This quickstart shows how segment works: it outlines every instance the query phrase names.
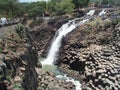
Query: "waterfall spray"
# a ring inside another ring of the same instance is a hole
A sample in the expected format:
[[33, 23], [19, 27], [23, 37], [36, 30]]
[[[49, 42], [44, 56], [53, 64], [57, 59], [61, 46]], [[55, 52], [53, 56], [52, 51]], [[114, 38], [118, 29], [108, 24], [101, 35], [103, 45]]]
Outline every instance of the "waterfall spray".
[[[41, 62], [43, 66], [45, 64], [49, 65], [53, 65], [56, 60], [57, 60], [57, 56], [59, 52], [59, 49], [61, 45], [62, 39], [64, 37], [70, 32], [79, 26], [89, 21], [92, 15], [94, 14], [95, 10], [90, 10], [88, 13], [90, 17], [86, 16], [88, 17], [82, 17], [82, 19], [80, 18], [76, 18], [72, 20], [71, 20], [68, 22], [62, 25], [56, 33], [51, 46], [49, 51], [48, 54], [47, 58], [43, 61]], [[81, 86], [80, 82], [69, 77], [65, 74], [60, 74], [55, 76], [57, 77], [57, 78], [66, 80], [67, 82], [71, 82], [76, 86], [76, 90], [81, 90]]]
[[67, 35], [67, 34], [73, 30], [77, 27], [83, 24], [84, 24], [84, 23], [89, 21], [89, 18], [85, 19], [81, 20], [83, 21], [75, 22], [80, 19], [78, 18], [79, 19], [74, 19], [70, 21], [65, 24], [63, 24], [57, 32], [56, 34], [58, 35], [55, 35], [54, 39], [49, 51], [47, 58], [42, 62], [40, 63], [45, 64], [53, 64], [56, 59], [57, 59], [57, 54], [58, 56], [59, 49], [61, 45], [62, 38]]

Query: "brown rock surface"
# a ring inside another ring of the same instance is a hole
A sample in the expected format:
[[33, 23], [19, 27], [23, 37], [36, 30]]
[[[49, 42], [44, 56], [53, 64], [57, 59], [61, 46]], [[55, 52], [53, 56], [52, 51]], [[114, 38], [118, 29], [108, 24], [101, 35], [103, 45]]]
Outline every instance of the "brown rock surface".
[[105, 86], [107, 90], [116, 90], [120, 89], [120, 60], [119, 54], [120, 48], [119, 49], [120, 36], [120, 29], [117, 28], [120, 27], [118, 23], [115, 28], [115, 24], [113, 25], [112, 23], [111, 25], [107, 27], [101, 26], [100, 25], [96, 27], [97, 26], [92, 26], [88, 24], [81, 26], [75, 30], [73, 31], [65, 37], [62, 43], [63, 45], [61, 46], [59, 60], [58, 59], [59, 68], [70, 75], [80, 80], [81, 81], [83, 90], [104, 90]]
[[[15, 89], [18, 90], [19, 88], [23, 88], [26, 90], [54, 90], [70, 90], [71, 88], [75, 88], [75, 86], [74, 85], [70, 83], [66, 83], [65, 81], [58, 80], [54, 75], [48, 72], [43, 72], [41, 69], [42, 66], [41, 65], [38, 61], [38, 55], [37, 49], [40, 53], [39, 54], [45, 56], [44, 54], [48, 49], [45, 48], [49, 48], [50, 42], [51, 42], [56, 30], [60, 27], [63, 22], [64, 24], [64, 20], [62, 21], [63, 20], [58, 21], [57, 19], [57, 21], [51, 24], [51, 22], [41, 24], [41, 25], [29, 31], [28, 29], [21, 25], [17, 25], [17, 30], [16, 30], [13, 28], [14, 26], [2, 28], [5, 29], [0, 31], [1, 32], [0, 35], [4, 35], [2, 36], [4, 37], [0, 38], [0, 61], [1, 61], [0, 65], [0, 69], [2, 72], [0, 75], [1, 75], [2, 73], [3, 77], [0, 77], [0, 80], [3, 79], [0, 83], [0, 90], [3, 88], [2, 90], [7, 90], [5, 89], [11, 90]], [[7, 85], [5, 85], [4, 80], [7, 80]], [[36, 72], [35, 66], [39, 71], [40, 72]], [[10, 78], [6, 78], [6, 76], [8, 77]], [[10, 31], [9, 29], [10, 27]], [[7, 65], [7, 69], [6, 67]], [[3, 71], [4, 69], [4, 73]], [[39, 29], [40, 28], [42, 29]], [[8, 80], [9, 79], [11, 80]]]

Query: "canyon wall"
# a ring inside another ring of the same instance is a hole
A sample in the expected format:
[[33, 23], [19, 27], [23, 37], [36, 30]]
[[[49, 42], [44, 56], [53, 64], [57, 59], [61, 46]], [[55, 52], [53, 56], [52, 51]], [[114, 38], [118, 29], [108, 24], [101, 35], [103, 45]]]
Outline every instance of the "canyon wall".
[[82, 85], [83, 90], [116, 90], [120, 89], [120, 23], [113, 23], [107, 24], [109, 23], [102, 25], [100, 24], [96, 26], [92, 26], [88, 23], [86, 24], [81, 26], [76, 29], [69, 34], [65, 37], [64, 37], [60, 51], [58, 62], [59, 67], [62, 71], [67, 73], [75, 78], [80, 80]]
[[[53, 21], [43, 22], [42, 24], [31, 29], [23, 26], [22, 24], [19, 24], [14, 27], [14, 26], [9, 27], [5, 27], [5, 31], [6, 32], [2, 32], [4, 36], [3, 38], [0, 38], [0, 89], [3, 90], [11, 90], [15, 89], [28, 90], [41, 90], [41, 89], [45, 90], [49, 90], [58, 89], [67, 90], [74, 89], [75, 87], [72, 83], [68, 82], [63, 81], [65, 80], [60, 80], [55, 77], [55, 75], [50, 72], [44, 71], [41, 68], [42, 66], [38, 60], [38, 54], [44, 57], [47, 55], [47, 52], [54, 36], [55, 35], [55, 31], [64, 23], [67, 21], [65, 20], [56, 20], [55, 22]], [[3, 30], [4, 31], [4, 28], [2, 28]]]

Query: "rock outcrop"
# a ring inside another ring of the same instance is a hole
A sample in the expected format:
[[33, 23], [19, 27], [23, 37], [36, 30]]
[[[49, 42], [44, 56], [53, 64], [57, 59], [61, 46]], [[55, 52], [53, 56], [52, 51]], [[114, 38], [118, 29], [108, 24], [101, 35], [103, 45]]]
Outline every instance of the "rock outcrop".
[[62, 24], [63, 24], [68, 20], [64, 18], [63, 19], [59, 20], [61, 19], [50, 20], [41, 24], [40, 26], [37, 26], [30, 31], [32, 32], [30, 32], [33, 38], [33, 39], [38, 51], [38, 54], [43, 57], [46, 57], [48, 51], [50, 47], [54, 36], [56, 31], [60, 28]]
[[[37, 51], [30, 34], [28, 30], [22, 26], [21, 25], [19, 26], [18, 24], [17, 31], [13, 30], [11, 31], [14, 33], [7, 33], [9, 34], [13, 34], [9, 36], [5, 34], [7, 36], [3, 39], [4, 41], [5, 42], [1, 41], [1, 47], [0, 45], [1, 50], [1, 54], [2, 56], [1, 60], [3, 61], [3, 64], [0, 64], [3, 70], [3, 73], [1, 73], [2, 77], [1, 78], [2, 84], [6, 86], [3, 88], [7, 88], [1, 90], [12, 90], [16, 88], [18, 89], [20, 89], [16, 87], [19, 86], [20, 86], [20, 88], [24, 87], [25, 89], [26, 90], [37, 90], [38, 84], [37, 75], [37, 71], [36, 73], [35, 67], [37, 67], [38, 61], [38, 55]], [[8, 82], [5, 82], [6, 81]]]
[[[51, 42], [56, 30], [59, 28], [62, 23], [65, 23], [65, 19], [64, 21], [60, 20], [60, 21], [44, 23], [33, 30], [27, 30], [29, 29], [20, 24], [16, 26], [16, 30], [14, 29], [9, 31], [9, 28], [7, 31], [7, 26], [5, 32], [3, 32], [3, 36], [5, 36], [1, 39], [0, 37], [0, 90], [12, 90], [16, 89], [16, 90], [20, 89], [25, 90], [51, 90], [55, 89], [60, 90], [66, 90], [75, 89], [75, 86], [70, 82], [65, 82], [64, 80], [60, 80], [55, 77], [55, 75], [49, 72], [46, 72], [41, 69], [42, 65], [38, 62], [38, 50], [40, 55], [46, 56], [43, 54], [47, 51], [46, 47], [51, 44], [49, 43]], [[38, 28], [42, 27], [41, 28], [41, 29]]]
[[119, 90], [120, 88], [120, 22], [119, 24], [115, 23], [117, 24], [111, 24], [107, 26], [91, 26], [88, 24], [81, 26], [69, 34], [65, 37], [62, 43], [60, 54], [58, 62], [59, 68], [70, 75], [76, 78], [77, 79], [79, 79], [82, 85], [83, 90]]

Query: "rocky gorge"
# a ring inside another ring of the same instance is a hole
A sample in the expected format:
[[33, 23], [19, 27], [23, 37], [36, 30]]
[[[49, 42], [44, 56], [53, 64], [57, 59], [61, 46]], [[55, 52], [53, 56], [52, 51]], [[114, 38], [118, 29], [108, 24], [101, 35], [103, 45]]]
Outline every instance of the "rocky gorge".
[[60, 51], [59, 60], [58, 59], [59, 67], [60, 69], [67, 73], [75, 78], [80, 80], [82, 84], [82, 89], [85, 90], [119, 90], [120, 88], [120, 51], [120, 23], [113, 23], [102, 26], [101, 24], [100, 24], [96, 26], [92, 26], [89, 24], [83, 25], [81, 28], [81, 26], [65, 37], [64, 38]]
[[[58, 59], [56, 64], [60, 70], [66, 73], [81, 82], [83, 90], [119, 90], [120, 88], [120, 24], [119, 20], [120, 19], [111, 21], [107, 20], [99, 20], [102, 22], [98, 22], [95, 17], [92, 21], [80, 26], [70, 33], [65, 37], [63, 37], [62, 45], [60, 48]], [[0, 80], [0, 90], [15, 90], [13, 89], [29, 90], [75, 90], [75, 86], [70, 82], [65, 82], [64, 80], [60, 80], [56, 78], [54, 74], [48, 71], [44, 71], [40, 68], [43, 66], [39, 63], [39, 59], [38, 56], [42, 57], [46, 57], [56, 31], [60, 28], [62, 24], [66, 23], [69, 20], [66, 18], [62, 18], [64, 19], [51, 20], [39, 22], [37, 26], [32, 25], [32, 24], [28, 27], [24, 27], [23, 25], [19, 24], [15, 27], [17, 28], [12, 30], [9, 29], [5, 32], [4, 30], [4, 35], [2, 35], [6, 37], [1, 37], [0, 42], [0, 63], [1, 67], [0, 70], [1, 75]]]
[[1, 28], [0, 51], [0, 90], [15, 90], [13, 89], [19, 90], [17, 89], [24, 90], [67, 90], [73, 89], [76, 87], [70, 82], [66, 82], [63, 80], [61, 80], [57, 79], [53, 73], [46, 71], [44, 71], [40, 68], [42, 67], [38, 59], [39, 59], [38, 54], [44, 57], [47, 56], [43, 53], [47, 52], [46, 49], [46, 48], [50, 43], [51, 42], [56, 30], [59, 28], [62, 23], [67, 22], [64, 20], [57, 20], [54, 23], [50, 21], [48, 22], [44, 22], [39, 26], [31, 29], [27, 27], [25, 27], [21, 24], [11, 26], [7, 27]]

